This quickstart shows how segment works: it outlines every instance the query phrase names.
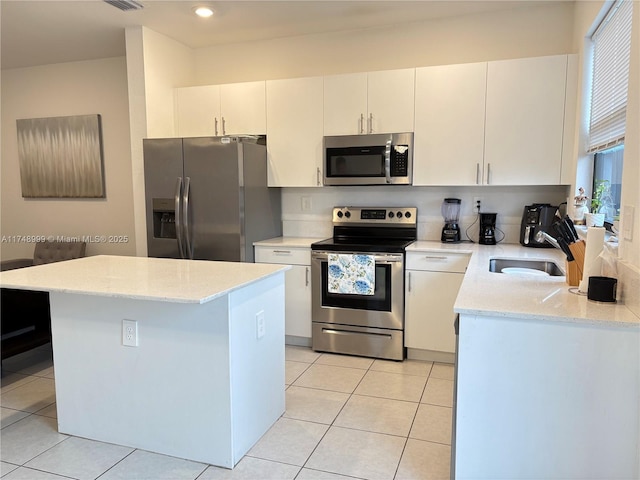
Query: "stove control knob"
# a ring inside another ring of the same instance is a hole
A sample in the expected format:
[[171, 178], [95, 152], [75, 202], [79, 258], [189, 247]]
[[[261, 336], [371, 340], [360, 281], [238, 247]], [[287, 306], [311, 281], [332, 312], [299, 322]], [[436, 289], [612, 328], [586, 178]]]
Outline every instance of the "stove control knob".
[[406, 213], [405, 211], [405, 216], [406, 218], [410, 218], [411, 216], [411, 214], [408, 210]]
[[345, 212], [345, 217], [348, 218], [352, 217], [351, 216], [351, 213], [348, 211]]
[[343, 216], [343, 215], [342, 211], [338, 211], [337, 214], [338, 218], [342, 218]]
[[394, 212], [390, 211], [389, 210], [388, 216], [389, 218], [393, 218], [394, 216]]
[[397, 217], [400, 218], [404, 217], [403, 216], [403, 213], [400, 211], [397, 212]]

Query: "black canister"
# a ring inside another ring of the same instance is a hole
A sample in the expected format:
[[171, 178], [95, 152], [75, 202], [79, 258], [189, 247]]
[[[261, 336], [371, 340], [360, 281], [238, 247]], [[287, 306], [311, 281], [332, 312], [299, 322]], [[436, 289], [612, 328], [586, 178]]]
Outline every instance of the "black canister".
[[588, 299], [594, 301], [616, 303], [617, 278], [598, 276], [590, 276], [588, 282], [588, 288], [587, 295]]

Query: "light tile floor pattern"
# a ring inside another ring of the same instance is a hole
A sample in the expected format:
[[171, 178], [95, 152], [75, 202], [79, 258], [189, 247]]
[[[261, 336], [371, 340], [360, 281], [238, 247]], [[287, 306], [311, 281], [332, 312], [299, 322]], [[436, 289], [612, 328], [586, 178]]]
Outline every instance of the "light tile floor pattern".
[[305, 347], [286, 346], [286, 412], [232, 470], [130, 448], [59, 434], [56, 421], [54, 375], [50, 346], [45, 346], [6, 360], [3, 364], [1, 399], [1, 475], [3, 480], [119, 479], [180, 480], [269, 480], [337, 480], [344, 479], [397, 480], [449, 479], [453, 379], [452, 365], [408, 360], [402, 363], [347, 356], [317, 353]]

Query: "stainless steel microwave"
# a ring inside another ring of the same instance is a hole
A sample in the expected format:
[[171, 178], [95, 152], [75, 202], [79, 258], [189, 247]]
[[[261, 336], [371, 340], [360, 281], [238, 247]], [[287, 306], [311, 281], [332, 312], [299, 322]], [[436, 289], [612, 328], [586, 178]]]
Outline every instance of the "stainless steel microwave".
[[324, 185], [412, 185], [412, 170], [413, 132], [408, 133], [380, 134], [337, 136], [324, 136]]

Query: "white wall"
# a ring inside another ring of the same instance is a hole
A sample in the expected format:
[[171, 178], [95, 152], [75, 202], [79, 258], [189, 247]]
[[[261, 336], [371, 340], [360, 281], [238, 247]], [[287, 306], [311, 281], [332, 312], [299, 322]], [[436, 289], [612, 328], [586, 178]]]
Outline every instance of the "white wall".
[[542, 2], [537, 6], [398, 25], [389, 27], [274, 39], [270, 41], [252, 42], [199, 49], [195, 51], [198, 84], [207, 84], [296, 77], [423, 66], [462, 63], [523, 57], [572, 53], [573, 2]]
[[[126, 64], [124, 57], [106, 59], [18, 69], [2, 70], [1, 97], [2, 142], [1, 181], [1, 232], [2, 236], [53, 235], [69, 236], [100, 235], [125, 235], [129, 240], [124, 243], [99, 242], [87, 245], [87, 255], [102, 254], [135, 255], [134, 221], [131, 214], [132, 194]], [[100, 114], [102, 118], [106, 199], [22, 199], [17, 144], [16, 119], [77, 115]], [[1, 243], [1, 259], [33, 257], [34, 244], [29, 242], [10, 242]]]

